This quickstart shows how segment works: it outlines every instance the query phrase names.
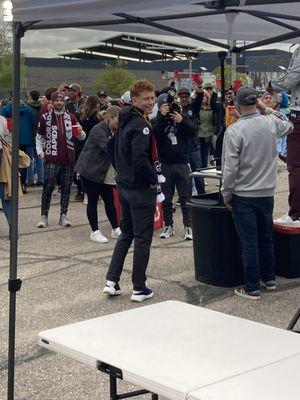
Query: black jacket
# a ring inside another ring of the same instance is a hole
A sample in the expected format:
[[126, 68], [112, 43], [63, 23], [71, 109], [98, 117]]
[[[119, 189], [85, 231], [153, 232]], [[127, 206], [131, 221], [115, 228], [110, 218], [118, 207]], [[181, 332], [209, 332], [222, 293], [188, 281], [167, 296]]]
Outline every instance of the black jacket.
[[[167, 116], [162, 116], [160, 112], [158, 112], [157, 117], [152, 120], [153, 131], [156, 138], [159, 157], [160, 161], [164, 164], [187, 164], [189, 161], [189, 155], [188, 138], [194, 138], [196, 134], [196, 131], [192, 121], [189, 117], [183, 114], [183, 119], [181, 123], [177, 124]], [[172, 142], [172, 136], [176, 136], [175, 142]]]
[[185, 107], [183, 109], [183, 115], [190, 119], [191, 124], [192, 124], [195, 131], [195, 136], [193, 137], [189, 137], [187, 141], [189, 150], [190, 153], [199, 149], [200, 145], [197, 133], [198, 133], [200, 125], [200, 109], [202, 104], [203, 96], [203, 92], [201, 92], [196, 94], [196, 96], [193, 101]]
[[66, 110], [67, 110], [78, 118], [78, 111], [81, 105], [84, 103], [85, 99], [82, 97], [81, 97], [78, 102], [73, 102], [70, 100], [67, 101], [65, 106]]
[[84, 141], [75, 139], [75, 149], [76, 159], [78, 159], [79, 155], [81, 152], [88, 138], [90, 132], [94, 126], [98, 124], [98, 123], [102, 121], [98, 118], [96, 114], [95, 114], [89, 118], [83, 119], [78, 118], [78, 120], [83, 129], [86, 134], [86, 138]]
[[77, 162], [75, 168], [76, 171], [85, 178], [91, 181], [98, 183], [103, 183], [104, 181], [111, 163], [111, 158], [108, 149], [108, 143], [112, 136], [110, 131], [106, 123], [103, 121], [93, 127], [90, 133], [88, 138], [85, 143], [84, 147], [80, 154]]
[[150, 123], [143, 117], [142, 112], [132, 107], [124, 107], [120, 112], [118, 126], [114, 139], [115, 143], [114, 150], [114, 162], [116, 166], [117, 178], [117, 182], [120, 187], [127, 189], [135, 189], [148, 187], [157, 183], [157, 177], [151, 155], [151, 141], [152, 129]]
[[213, 111], [213, 113], [217, 113], [218, 111], [218, 96], [216, 92], [214, 91], [211, 97], [210, 102], [210, 106]]
[[194, 123], [195, 128], [199, 128], [200, 120], [200, 109], [202, 105], [203, 96], [203, 92], [197, 93], [196, 96], [187, 106], [183, 108], [183, 113], [189, 116], [192, 121], [193, 125]]

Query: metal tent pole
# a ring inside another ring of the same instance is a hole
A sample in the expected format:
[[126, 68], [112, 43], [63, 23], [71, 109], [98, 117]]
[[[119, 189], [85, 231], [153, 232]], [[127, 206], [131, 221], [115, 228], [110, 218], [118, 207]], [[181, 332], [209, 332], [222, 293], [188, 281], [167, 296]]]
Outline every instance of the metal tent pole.
[[263, 40], [244, 46], [238, 48], [239, 51], [249, 50], [253, 48], [259, 47], [274, 43], [286, 41], [287, 40], [296, 38], [300, 36], [300, 29], [297, 29], [297, 30], [271, 38]]
[[205, 8], [212, 9], [219, 9], [221, 10], [226, 8], [227, 7], [247, 6], [264, 5], [268, 5], [271, 3], [275, 4], [288, 3], [298, 2], [300, 0], [272, 0], [272, 2], [269, 0], [214, 0], [210, 1], [206, 1], [204, 4]]
[[13, 24], [13, 102], [12, 113], [13, 121], [12, 144], [12, 196], [11, 200], [12, 206], [12, 210], [10, 230], [10, 270], [8, 284], [8, 289], [10, 293], [9, 312], [8, 362], [8, 376], [7, 399], [14, 400], [14, 379], [15, 357], [15, 336], [16, 314], [16, 292], [21, 288], [21, 280], [17, 278], [18, 239], [18, 200], [19, 178], [19, 114], [20, 92], [20, 80], [21, 38], [24, 33], [21, 23], [15, 22]]
[[[232, 84], [235, 79], [236, 81], [237, 69], [237, 53], [233, 51], [231, 53], [231, 82]], [[231, 43], [231, 49], [234, 49], [236, 46], [236, 40], [232, 40]]]
[[217, 53], [220, 61], [221, 71], [221, 86], [222, 102], [224, 105], [225, 101], [225, 61], [227, 54], [225, 51], [221, 51]]
[[294, 315], [287, 328], [287, 330], [293, 330], [293, 329], [297, 322], [300, 318], [300, 308], [298, 308], [298, 309], [295, 315]]
[[215, 147], [216, 168], [219, 170], [221, 169], [221, 159], [223, 140], [225, 129], [226, 129], [225, 124], [225, 61], [227, 52], [223, 51], [219, 51], [218, 56], [220, 61], [221, 71], [221, 102], [218, 103], [218, 122], [216, 130], [217, 136]]

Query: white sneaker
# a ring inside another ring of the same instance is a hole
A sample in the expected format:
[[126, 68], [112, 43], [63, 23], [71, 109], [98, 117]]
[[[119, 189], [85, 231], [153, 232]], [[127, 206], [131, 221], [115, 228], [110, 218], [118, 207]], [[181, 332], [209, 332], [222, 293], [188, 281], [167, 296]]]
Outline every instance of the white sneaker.
[[59, 225], [62, 225], [64, 227], [71, 227], [72, 225], [71, 221], [67, 219], [66, 215], [65, 214], [61, 214], [59, 221]]
[[185, 234], [184, 232], [184, 239], [187, 240], [193, 240], [192, 228], [187, 226], [186, 226], [184, 230]]
[[122, 291], [118, 283], [113, 282], [111, 281], [107, 281], [106, 284], [105, 288], [103, 290], [103, 294], [106, 294], [112, 296], [117, 296], [122, 294]]
[[137, 291], [133, 290], [133, 292], [131, 296], [130, 300], [134, 302], [142, 302], [145, 300], [149, 299], [153, 297], [154, 293], [151, 288], [146, 288], [142, 291]]
[[289, 226], [300, 227], [300, 221], [298, 220], [294, 220], [287, 214], [273, 221], [275, 225], [285, 225]]
[[108, 243], [108, 239], [102, 234], [100, 230], [95, 230], [97, 231], [92, 231], [90, 235], [90, 239], [93, 241], [100, 243]]
[[159, 237], [162, 238], [168, 238], [175, 235], [175, 232], [172, 226], [165, 226], [165, 227], [161, 233], [160, 233]]
[[116, 227], [118, 228], [112, 229], [111, 236], [114, 239], [118, 239], [121, 234], [121, 230], [120, 227]]
[[42, 214], [41, 219], [36, 226], [38, 228], [46, 228], [48, 224], [48, 220], [46, 216], [44, 214], [43, 216]]

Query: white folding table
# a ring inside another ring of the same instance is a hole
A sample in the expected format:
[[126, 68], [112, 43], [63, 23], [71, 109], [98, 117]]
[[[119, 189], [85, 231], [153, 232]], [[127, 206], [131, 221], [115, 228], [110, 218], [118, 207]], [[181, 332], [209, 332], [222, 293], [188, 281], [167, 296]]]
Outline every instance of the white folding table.
[[188, 395], [188, 400], [254, 400], [298, 400], [300, 397], [300, 388], [299, 384], [300, 370], [300, 356], [296, 355], [274, 363], [234, 377], [192, 392]]
[[[151, 391], [155, 399], [159, 395], [176, 400], [188, 399], [193, 392], [229, 379], [273, 364], [300, 354], [300, 335], [291, 332], [176, 301], [166, 301], [57, 328], [41, 332], [38, 339], [40, 345], [61, 354], [65, 355], [109, 374], [112, 400], [129, 397]], [[121, 395], [117, 394], [117, 381], [119, 377], [146, 390]]]

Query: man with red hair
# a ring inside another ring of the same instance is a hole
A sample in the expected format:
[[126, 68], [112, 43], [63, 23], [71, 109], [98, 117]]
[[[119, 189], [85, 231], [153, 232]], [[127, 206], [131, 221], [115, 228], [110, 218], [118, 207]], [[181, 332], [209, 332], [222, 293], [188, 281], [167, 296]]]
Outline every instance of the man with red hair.
[[154, 216], [156, 205], [158, 179], [153, 158], [155, 142], [152, 132], [152, 127], [148, 119], [155, 103], [155, 95], [153, 85], [146, 80], [136, 81], [130, 90], [132, 105], [124, 108], [120, 111], [118, 128], [115, 137], [114, 158], [115, 162], [117, 187], [121, 208], [121, 234], [117, 242], [106, 277], [107, 281], [103, 293], [113, 296], [122, 294], [119, 282], [126, 256], [134, 239], [133, 267], [132, 278], [133, 286], [132, 301], [140, 302], [153, 297], [153, 291], [146, 286], [146, 271], [150, 254], [150, 248], [153, 234]]

